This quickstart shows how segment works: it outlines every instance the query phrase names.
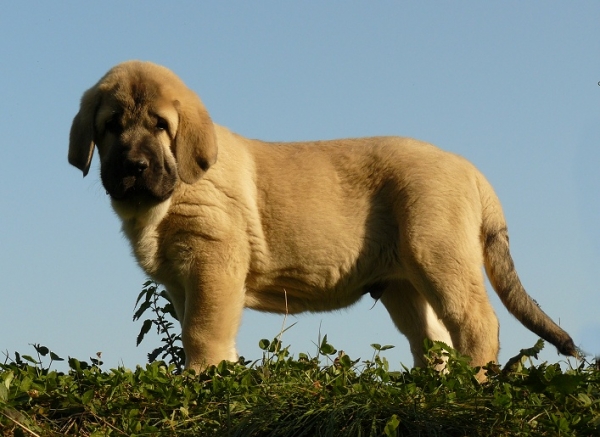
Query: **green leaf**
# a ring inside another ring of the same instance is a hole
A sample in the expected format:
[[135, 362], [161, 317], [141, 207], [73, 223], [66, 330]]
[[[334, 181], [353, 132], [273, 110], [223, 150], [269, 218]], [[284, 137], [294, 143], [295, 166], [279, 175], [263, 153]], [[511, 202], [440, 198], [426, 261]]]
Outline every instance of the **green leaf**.
[[147, 302], [149, 300], [152, 293], [152, 291], [148, 289], [144, 288], [139, 294], [136, 300], [135, 306], [136, 308], [138, 304], [144, 295]]
[[175, 311], [173, 304], [169, 303], [168, 304], [164, 306], [163, 311], [168, 314], [174, 319], [178, 321], [180, 321], [179, 320]]
[[45, 356], [50, 352], [48, 348], [44, 346], [42, 346], [38, 344], [34, 344], [33, 346], [37, 352], [38, 353], [42, 356]]
[[40, 363], [30, 356], [28, 355], [22, 355], [21, 357], [25, 360], [35, 365], [39, 365]]
[[155, 349], [150, 353], [147, 355], [148, 359], [148, 362], [151, 363], [155, 362], [158, 356], [166, 350], [166, 346], [162, 346]]
[[50, 358], [54, 361], [63, 361], [65, 360], [54, 353], [55, 352], [50, 351]]
[[149, 332], [152, 327], [153, 322], [149, 319], [148, 319], [146, 320], [145, 320], [139, 334], [137, 338], [136, 346], [140, 346], [139, 345], [142, 341], [145, 335]]
[[222, 376], [226, 376], [230, 374], [229, 367], [229, 363], [230, 362], [223, 360], [216, 366], [217, 368], [218, 373]]
[[240, 385], [243, 387], [252, 387], [254, 386], [251, 374], [250, 373], [246, 373], [242, 378], [240, 382]]
[[90, 389], [85, 392], [82, 397], [82, 403], [83, 405], [87, 405], [90, 403], [94, 396], [94, 392], [95, 393], [93, 389]]
[[4, 374], [4, 379], [2, 383], [1, 385], [0, 383], [0, 400], [5, 401], [8, 399], [8, 394], [11, 384], [11, 383], [14, 378], [14, 373], [11, 371], [9, 371]]
[[259, 342], [259, 348], [264, 351], [267, 351], [269, 347], [270, 343], [271, 342], [267, 339], [261, 339]]
[[352, 361], [349, 355], [343, 355], [339, 360], [339, 364], [345, 369], [350, 369], [358, 362], [356, 361]]
[[320, 347], [319, 352], [325, 355], [332, 355], [336, 353], [337, 351], [332, 345], [328, 344], [324, 344]]
[[332, 345], [327, 342], [327, 335], [324, 335], [324, 336], [319, 347], [319, 353], [320, 353], [324, 355], [332, 355], [336, 353], [337, 351]]
[[167, 291], [163, 289], [159, 294], [160, 297], [164, 299], [169, 303], [172, 303], [172, 301]]
[[397, 414], [393, 414], [386, 424], [384, 430], [385, 435], [389, 437], [397, 436], [396, 431], [400, 423], [400, 421], [396, 415]]
[[14, 378], [14, 372], [12, 371], [8, 371], [8, 372], [4, 374], [4, 379], [3, 384], [7, 389], [10, 388], [10, 385], [12, 381]]
[[587, 394], [583, 393], [578, 393], [577, 397], [580, 402], [584, 408], [589, 408], [592, 404], [593, 403], [589, 396]]
[[22, 379], [19, 386], [19, 390], [25, 392], [29, 390], [33, 382], [33, 381], [30, 377], [26, 376], [22, 378]]
[[70, 357], [68, 359], [68, 363], [70, 368], [78, 373], [80, 373], [84, 370], [88, 369], [89, 367], [88, 363], [84, 361], [80, 361], [74, 358]]
[[272, 353], [276, 353], [280, 351], [281, 349], [281, 342], [279, 339], [275, 338], [270, 344], [268, 351]]
[[134, 314], [133, 319], [134, 321], [138, 320], [141, 316], [151, 305], [151, 301], [150, 301], [146, 300], [148, 301], [143, 302]]

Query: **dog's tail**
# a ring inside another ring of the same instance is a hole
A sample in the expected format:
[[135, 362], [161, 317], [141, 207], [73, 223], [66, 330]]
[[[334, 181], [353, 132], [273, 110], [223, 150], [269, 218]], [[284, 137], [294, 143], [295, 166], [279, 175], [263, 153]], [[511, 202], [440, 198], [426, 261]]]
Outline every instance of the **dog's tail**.
[[478, 185], [482, 206], [482, 217], [481, 236], [483, 248], [484, 265], [491, 284], [505, 306], [522, 324], [530, 330], [555, 346], [561, 354], [568, 356], [578, 356], [577, 349], [569, 334], [552, 321], [550, 317], [542, 311], [538, 304], [529, 296], [521, 283], [515, 268], [509, 249], [509, 239], [505, 220], [499, 200], [491, 186], [482, 175], [478, 175]]

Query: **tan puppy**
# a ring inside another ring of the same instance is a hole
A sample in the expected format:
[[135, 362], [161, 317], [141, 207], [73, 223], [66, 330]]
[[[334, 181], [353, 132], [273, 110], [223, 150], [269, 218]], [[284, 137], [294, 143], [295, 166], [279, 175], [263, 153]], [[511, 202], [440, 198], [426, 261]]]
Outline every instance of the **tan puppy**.
[[330, 311], [352, 305], [367, 293], [383, 302], [399, 330], [408, 337], [416, 366], [423, 364], [423, 339], [441, 340], [472, 357], [472, 365], [479, 366], [498, 359], [498, 322], [486, 293], [481, 265], [508, 310], [529, 329], [556, 346], [562, 354], [576, 356], [573, 340], [545, 314], [523, 289], [510, 257], [507, 230], [500, 203], [486, 179], [465, 159], [414, 139], [388, 137], [277, 144], [244, 138], [212, 122], [200, 99], [171, 71], [155, 64], [133, 61], [117, 65], [83, 95], [80, 110], [72, 122], [68, 161], [87, 174], [96, 144], [101, 162], [101, 178], [142, 269], [168, 289], [181, 324], [187, 367], [198, 370], [222, 360], [237, 360], [235, 340], [244, 307], [273, 312]]

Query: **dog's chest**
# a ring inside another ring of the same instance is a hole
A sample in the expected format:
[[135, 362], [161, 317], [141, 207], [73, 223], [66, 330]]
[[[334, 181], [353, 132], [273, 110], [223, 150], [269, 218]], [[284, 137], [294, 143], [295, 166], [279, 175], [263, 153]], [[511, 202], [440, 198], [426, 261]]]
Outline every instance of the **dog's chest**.
[[153, 276], [155, 275], [159, 267], [158, 259], [159, 243], [159, 235], [157, 226], [147, 226], [142, 229], [137, 231], [133, 237], [134, 238], [129, 237], [135, 257], [141, 267], [148, 275]]
[[125, 211], [116, 207], [115, 210], [123, 221], [122, 230], [130, 242], [133, 253], [141, 268], [151, 277], [155, 277], [160, 267], [159, 257], [160, 245], [160, 225], [167, 213], [170, 205], [170, 201], [166, 201], [156, 206], [132, 213], [128, 214], [129, 211]]

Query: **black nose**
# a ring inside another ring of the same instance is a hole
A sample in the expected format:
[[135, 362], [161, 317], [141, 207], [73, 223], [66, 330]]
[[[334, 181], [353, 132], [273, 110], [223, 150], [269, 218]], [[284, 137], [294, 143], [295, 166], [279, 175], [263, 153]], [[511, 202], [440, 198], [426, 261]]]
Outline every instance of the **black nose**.
[[127, 160], [125, 163], [125, 169], [127, 174], [134, 175], [139, 175], [143, 173], [147, 169], [149, 165], [147, 160], [142, 158], [143, 159]]

